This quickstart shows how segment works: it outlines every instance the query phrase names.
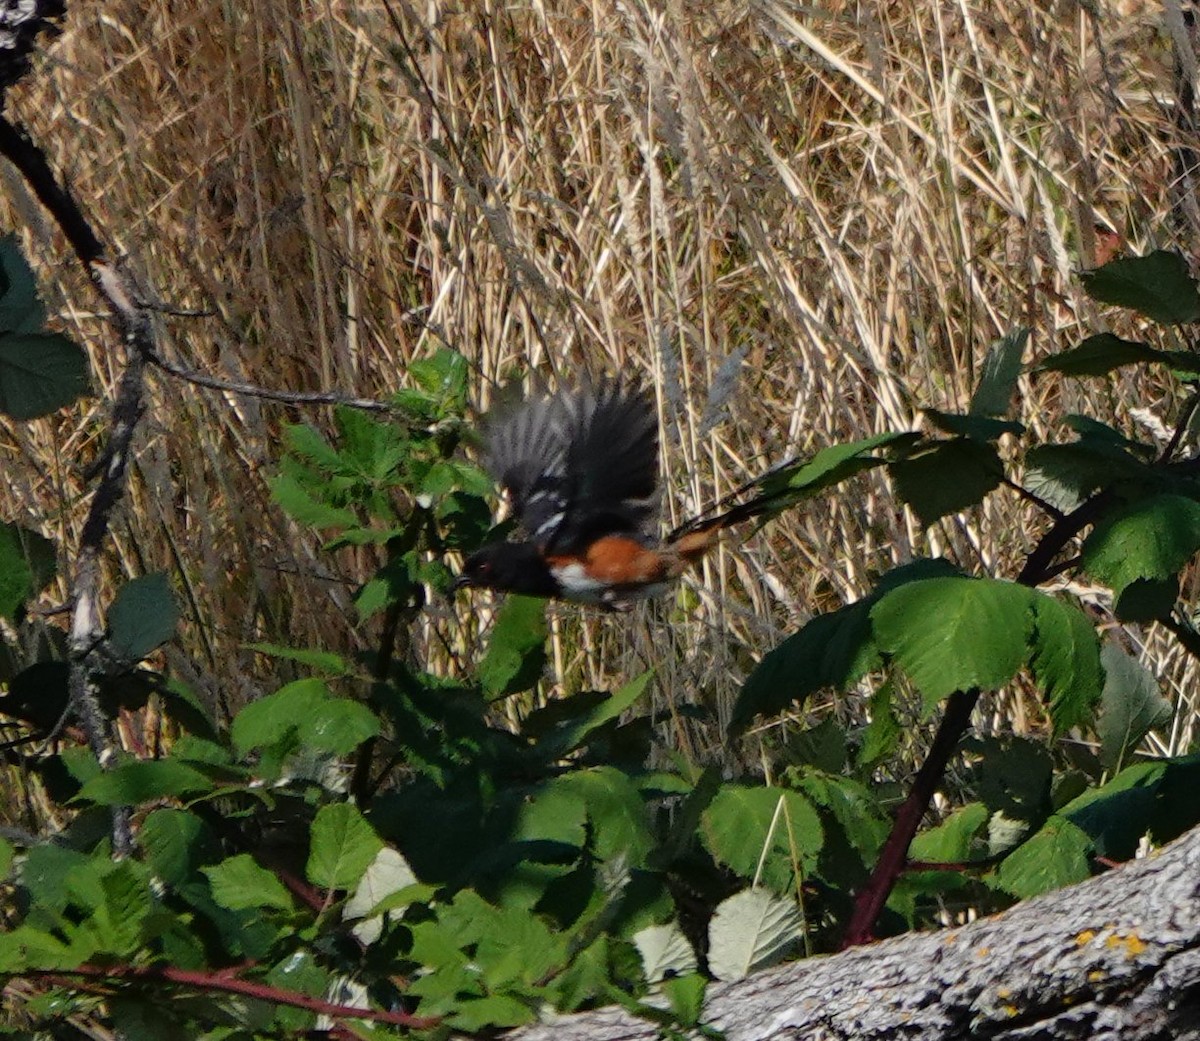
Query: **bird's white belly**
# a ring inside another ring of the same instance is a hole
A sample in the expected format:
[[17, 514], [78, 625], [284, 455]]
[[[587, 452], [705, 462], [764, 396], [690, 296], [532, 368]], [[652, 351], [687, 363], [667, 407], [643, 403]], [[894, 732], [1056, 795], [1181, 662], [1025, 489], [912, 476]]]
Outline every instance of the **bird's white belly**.
[[580, 563], [573, 563], [554, 569], [554, 575], [562, 589], [564, 598], [577, 603], [612, 605], [616, 603], [650, 598], [658, 595], [668, 588], [669, 583], [652, 583], [644, 585], [617, 587], [588, 575]]

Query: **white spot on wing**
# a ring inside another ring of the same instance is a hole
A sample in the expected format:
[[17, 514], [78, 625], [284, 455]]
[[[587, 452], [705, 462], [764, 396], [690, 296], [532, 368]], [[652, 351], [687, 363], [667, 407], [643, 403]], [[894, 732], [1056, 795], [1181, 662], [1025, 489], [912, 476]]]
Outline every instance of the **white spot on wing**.
[[554, 514], [541, 524], [533, 534], [535, 540], [541, 538], [545, 534], [552, 533], [562, 522], [564, 518], [564, 513], [560, 511]]

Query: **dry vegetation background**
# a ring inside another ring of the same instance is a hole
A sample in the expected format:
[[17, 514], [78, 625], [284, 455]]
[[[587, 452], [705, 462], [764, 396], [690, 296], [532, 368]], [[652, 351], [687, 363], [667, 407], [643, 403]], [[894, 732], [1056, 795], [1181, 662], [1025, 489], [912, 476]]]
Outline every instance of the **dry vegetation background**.
[[[348, 1], [72, 0], [62, 37], [8, 101], [71, 184], [107, 240], [126, 253], [150, 297], [211, 316], [162, 318], [161, 340], [170, 358], [207, 372], [278, 388], [383, 397], [404, 382], [406, 364], [446, 343], [470, 359], [481, 409], [502, 382], [536, 373], [572, 381], [580, 371], [635, 373], [654, 389], [664, 431], [665, 514], [673, 522], [786, 456], [921, 422], [919, 407], [964, 408], [988, 343], [1022, 323], [1033, 328], [1029, 360], [1107, 327], [1073, 276], [1113, 244], [1193, 248], [1198, 224], [1178, 175], [1188, 137], [1177, 114], [1176, 54], [1194, 61], [1175, 0], [1160, 4], [895, 0], [886, 4], [642, 0]], [[351, 596], [378, 563], [367, 553], [320, 554], [318, 537], [289, 523], [267, 495], [285, 421], [328, 423], [330, 415], [202, 389], [157, 375], [110, 577], [167, 569], [185, 603], [186, 623], [169, 664], [208, 696], [237, 704], [287, 679], [280, 666], [243, 648], [251, 640], [345, 649], [371, 646], [374, 627], [355, 627]], [[924, 531], [892, 500], [882, 479], [867, 477], [714, 558], [677, 598], [617, 619], [555, 609], [554, 675], [567, 686], [614, 683], [654, 663], [664, 704], [700, 701], [721, 714], [753, 661], [813, 613], [861, 596], [878, 573], [917, 554], [946, 553], [970, 570], [1011, 577], [1038, 532], [1038, 518], [1003, 488], [975, 515]], [[84, 515], [84, 477], [117, 370], [114, 336], [66, 250], [10, 174], [0, 207], [41, 273], [51, 312], [90, 350], [99, 396], [74, 415], [3, 429], [2, 516], [38, 526], [70, 551]], [[1130, 378], [1111, 387], [1052, 378], [1022, 382], [1021, 417], [1039, 438], [1059, 433], [1065, 412], [1089, 411], [1145, 436], [1130, 409], [1145, 406], [1170, 424], [1174, 402], [1167, 384]], [[1182, 705], [1169, 748], [1185, 747], [1195, 713], [1192, 673], [1152, 631], [1126, 630]], [[477, 605], [465, 601], [431, 607], [425, 638], [446, 669], [471, 643]], [[994, 703], [997, 725], [1038, 726], [1038, 711], [1017, 693]], [[678, 740], [691, 755], [704, 734], [679, 727]], [[858, 712], [845, 700], [813, 711]]]

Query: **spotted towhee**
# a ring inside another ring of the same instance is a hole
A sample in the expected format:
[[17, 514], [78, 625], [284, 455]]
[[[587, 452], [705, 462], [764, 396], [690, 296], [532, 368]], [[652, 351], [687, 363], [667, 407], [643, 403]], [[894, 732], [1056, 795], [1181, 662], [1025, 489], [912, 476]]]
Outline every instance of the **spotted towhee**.
[[611, 610], [628, 609], [632, 601], [656, 595], [714, 546], [721, 529], [767, 512], [771, 505], [765, 499], [751, 500], [717, 515], [695, 518], [661, 539], [653, 530], [657, 511], [658, 429], [653, 405], [643, 393], [613, 381], [529, 400], [490, 427], [485, 465], [507, 494], [526, 539], [488, 544], [467, 559], [454, 587], [478, 587], [601, 605]]

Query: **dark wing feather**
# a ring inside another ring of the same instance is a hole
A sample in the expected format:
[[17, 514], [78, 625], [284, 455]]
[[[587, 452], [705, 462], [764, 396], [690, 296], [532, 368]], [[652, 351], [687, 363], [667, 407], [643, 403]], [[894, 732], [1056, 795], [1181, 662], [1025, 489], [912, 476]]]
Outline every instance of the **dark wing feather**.
[[525, 402], [515, 410], [490, 424], [487, 434], [486, 467], [510, 497], [513, 510], [523, 528], [540, 542], [557, 527], [565, 506], [564, 482], [566, 469], [567, 435], [557, 398], [539, 397]]
[[620, 533], [647, 539], [657, 511], [658, 447], [657, 419], [652, 404], [642, 392], [611, 381], [596, 388], [587, 387], [575, 393], [558, 396], [567, 438], [565, 465], [568, 504], [565, 521], [553, 535], [553, 550], [570, 553], [602, 535]]
[[486, 466], [508, 494], [521, 526], [542, 549], [571, 554], [601, 535], [621, 533], [644, 539], [657, 511], [658, 433], [654, 409], [644, 394], [613, 382], [530, 400], [489, 427]]

